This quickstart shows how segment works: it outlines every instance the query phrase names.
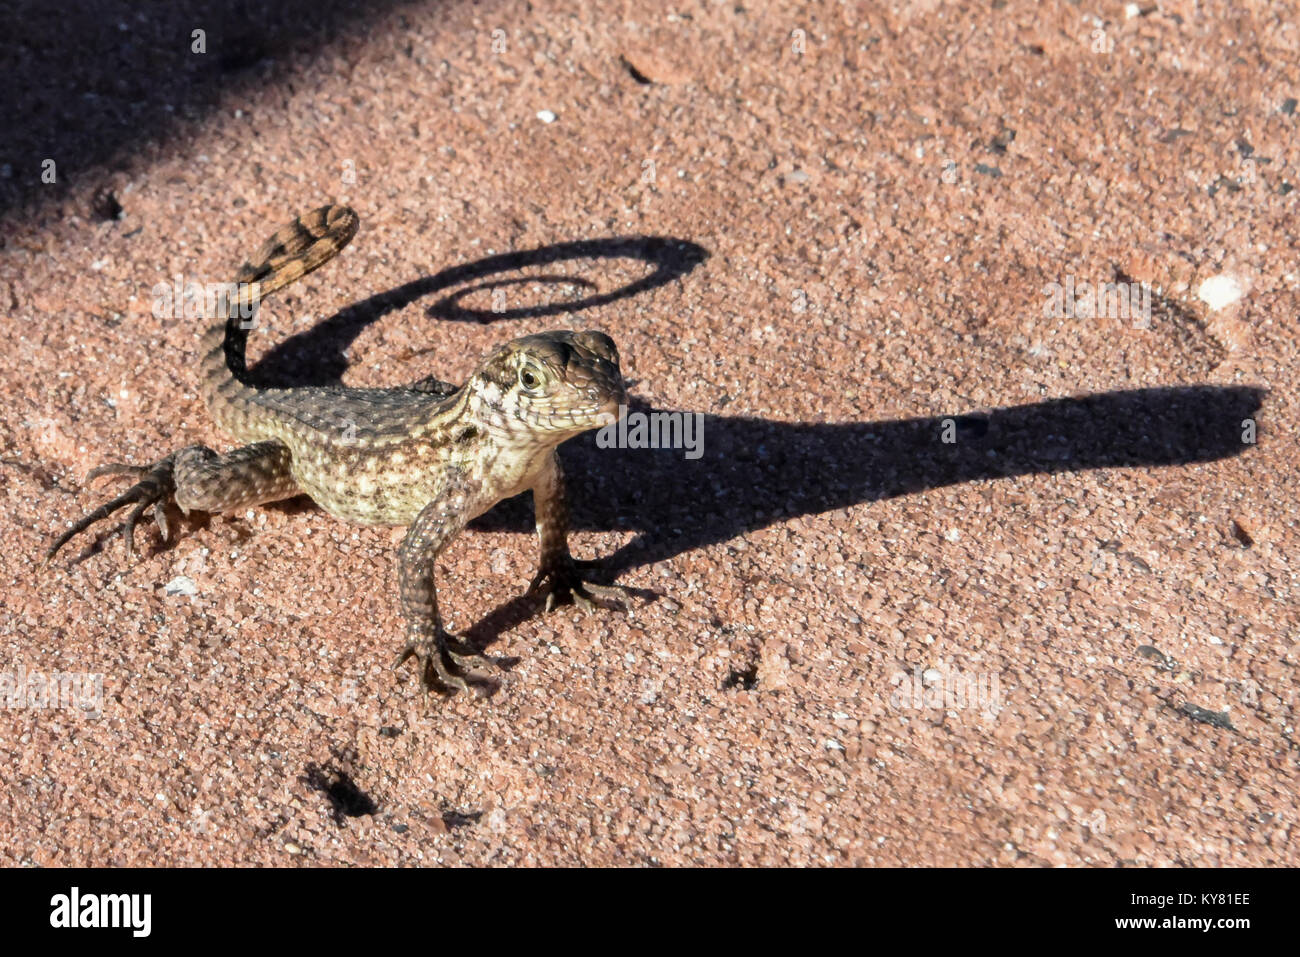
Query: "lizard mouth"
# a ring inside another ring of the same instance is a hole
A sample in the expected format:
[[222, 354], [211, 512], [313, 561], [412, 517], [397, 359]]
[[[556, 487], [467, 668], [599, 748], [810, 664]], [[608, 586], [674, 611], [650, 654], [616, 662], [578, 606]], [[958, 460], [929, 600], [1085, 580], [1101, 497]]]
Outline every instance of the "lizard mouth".
[[620, 404], [616, 397], [596, 405], [570, 410], [561, 414], [573, 424], [591, 427], [603, 425], [610, 421], [617, 421], [620, 409]]
[[525, 414], [524, 418], [551, 430], [559, 431], [584, 430], [601, 426], [617, 420], [620, 409], [619, 397], [612, 397], [602, 402], [580, 407], [556, 408], [544, 410], [537, 410], [530, 414]]

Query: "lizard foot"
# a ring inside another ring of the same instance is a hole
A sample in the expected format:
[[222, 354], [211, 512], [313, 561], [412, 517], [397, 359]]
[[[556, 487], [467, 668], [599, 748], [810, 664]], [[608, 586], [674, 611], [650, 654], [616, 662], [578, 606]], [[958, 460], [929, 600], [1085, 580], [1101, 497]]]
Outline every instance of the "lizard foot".
[[100, 476], [122, 474], [140, 479], [123, 493], [86, 515], [56, 539], [46, 553], [45, 560], [49, 561], [69, 540], [96, 522], [108, 517], [121, 508], [129, 504], [135, 505], [118, 529], [125, 541], [128, 560], [134, 557], [134, 533], [138, 521], [148, 508], [153, 507], [153, 517], [165, 541], [169, 535], [165, 506], [175, 490], [173, 471], [175, 453], [150, 466], [138, 466], [122, 463], [111, 463], [94, 468], [86, 477], [87, 484]]
[[609, 610], [629, 612], [631, 608], [628, 589], [622, 586], [599, 585], [585, 580], [580, 570], [598, 567], [598, 562], [578, 560], [566, 555], [561, 558], [544, 565], [533, 579], [526, 593], [528, 597], [545, 595], [545, 610], [550, 613], [566, 595], [571, 603], [589, 613], [598, 607]]
[[393, 664], [394, 670], [411, 658], [416, 658], [423, 690], [445, 693], [452, 689], [468, 692], [474, 687], [484, 692], [495, 684], [483, 671], [477, 670], [475, 666], [496, 666], [492, 660], [445, 630], [440, 624], [412, 624], [408, 630], [411, 639], [398, 655]]

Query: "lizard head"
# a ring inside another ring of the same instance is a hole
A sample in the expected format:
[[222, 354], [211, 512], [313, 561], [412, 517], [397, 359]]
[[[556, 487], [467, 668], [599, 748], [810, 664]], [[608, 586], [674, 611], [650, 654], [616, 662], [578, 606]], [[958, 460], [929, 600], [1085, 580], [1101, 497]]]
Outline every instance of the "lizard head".
[[468, 383], [485, 409], [511, 431], [518, 431], [521, 424], [532, 432], [558, 442], [615, 420], [628, 397], [621, 373], [617, 348], [610, 337], [597, 331], [554, 331], [518, 338], [492, 351], [480, 365]]

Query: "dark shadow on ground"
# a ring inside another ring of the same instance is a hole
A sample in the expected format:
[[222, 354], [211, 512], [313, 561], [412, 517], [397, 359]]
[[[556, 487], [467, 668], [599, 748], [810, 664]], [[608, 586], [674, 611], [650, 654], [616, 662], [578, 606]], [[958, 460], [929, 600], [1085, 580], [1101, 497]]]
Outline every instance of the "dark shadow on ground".
[[[292, 79], [296, 67], [328, 45], [335, 45], [343, 57], [366, 40], [370, 24], [389, 10], [415, 5], [397, 0], [120, 0], [9, 0], [0, 3], [0, 72], [5, 86], [0, 101], [0, 216], [27, 202], [58, 200], [72, 183], [117, 170], [148, 141], [166, 142], [184, 119], [203, 119], [232, 90], [246, 90], [251, 136], [257, 122], [262, 92]], [[42, 163], [53, 159], [57, 179], [53, 185], [42, 183]], [[194, 52], [195, 31], [202, 30], [205, 53]]]
[[[264, 387], [321, 386], [338, 385], [347, 367], [346, 350], [367, 326], [389, 313], [430, 295], [448, 293], [426, 310], [431, 318], [483, 323], [542, 316], [570, 314], [634, 296], [682, 278], [708, 257], [705, 249], [689, 241], [665, 237], [628, 236], [566, 242], [523, 251], [498, 254], [470, 263], [454, 266], [378, 294], [346, 308], [310, 328], [272, 347], [249, 373], [251, 383]], [[589, 293], [582, 298], [496, 312], [464, 308], [460, 301], [471, 292], [516, 285], [528, 281], [554, 284], [564, 281]], [[630, 259], [643, 261], [651, 270], [642, 278], [604, 293], [595, 289], [595, 284], [580, 276], [509, 276], [520, 269], [586, 259]], [[458, 285], [500, 274], [501, 279], [447, 292]]]
[[614, 572], [659, 561], [789, 519], [977, 480], [1111, 468], [1158, 468], [1227, 458], [1248, 450], [1243, 423], [1258, 411], [1265, 391], [1249, 387], [1183, 386], [1112, 392], [1017, 406], [973, 416], [954, 415], [883, 422], [781, 423], [752, 418], [705, 415], [702, 423], [703, 455], [692, 462], [679, 450], [599, 448], [589, 435], [564, 450], [576, 528], [635, 530], [639, 535], [604, 562]]

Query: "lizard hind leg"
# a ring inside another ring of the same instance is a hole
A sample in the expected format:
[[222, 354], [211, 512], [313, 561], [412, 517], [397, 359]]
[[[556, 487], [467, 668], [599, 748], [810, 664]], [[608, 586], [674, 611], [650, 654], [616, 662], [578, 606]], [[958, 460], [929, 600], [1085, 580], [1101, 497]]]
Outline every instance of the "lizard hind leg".
[[124, 474], [139, 480], [124, 492], [80, 519], [53, 542], [46, 554], [47, 562], [73, 537], [127, 505], [135, 505], [118, 528], [125, 540], [128, 559], [134, 555], [134, 531], [138, 521], [150, 507], [165, 542], [168, 536], [166, 505], [170, 500], [187, 513], [192, 510], [219, 512], [290, 497], [300, 492], [291, 475], [291, 455], [288, 447], [276, 441], [265, 441], [242, 447], [221, 455], [206, 446], [194, 445], [178, 450], [150, 466], [112, 463], [100, 466], [89, 473], [87, 481], [106, 475]]

